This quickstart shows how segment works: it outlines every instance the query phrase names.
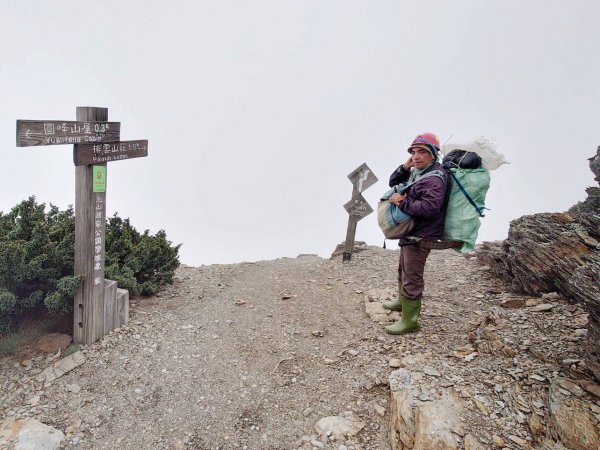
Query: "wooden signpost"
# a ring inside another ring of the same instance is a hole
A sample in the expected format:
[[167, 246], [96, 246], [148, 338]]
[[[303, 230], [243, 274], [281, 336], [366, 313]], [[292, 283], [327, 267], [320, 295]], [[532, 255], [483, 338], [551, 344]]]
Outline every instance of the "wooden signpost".
[[104, 279], [105, 261], [106, 193], [107, 162], [147, 156], [148, 152], [148, 141], [120, 141], [120, 122], [108, 122], [108, 108], [76, 107], [76, 121], [43, 121], [17, 120], [17, 147], [68, 144], [74, 144], [73, 157], [76, 168], [75, 217], [75, 251], [74, 274], [82, 275], [83, 281], [74, 298], [74, 324], [73, 339], [75, 343], [90, 344], [114, 329], [127, 322], [129, 313], [129, 292], [118, 288], [115, 281]]
[[343, 206], [349, 214], [347, 232], [343, 255], [343, 261], [349, 261], [351, 260], [355, 237], [357, 222], [374, 211], [361, 194], [366, 189], [375, 183], [378, 179], [366, 164], [364, 163], [347, 176], [353, 185], [352, 199]]

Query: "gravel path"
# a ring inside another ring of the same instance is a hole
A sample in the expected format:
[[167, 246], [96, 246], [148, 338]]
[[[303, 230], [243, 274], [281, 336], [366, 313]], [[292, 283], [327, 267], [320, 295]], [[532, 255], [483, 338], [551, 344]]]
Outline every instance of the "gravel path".
[[139, 300], [132, 309], [132, 319], [127, 330], [106, 338], [88, 353], [89, 361], [76, 371], [63, 377], [47, 394], [53, 397], [65, 397], [64, 385], [77, 384], [82, 388], [75, 401], [80, 403], [75, 415], [65, 403], [57, 405], [58, 416], [81, 417], [90, 428], [80, 446], [95, 448], [171, 448], [184, 447], [204, 449], [237, 448], [260, 449], [286, 449], [300, 447], [304, 442], [316, 439], [315, 424], [320, 418], [352, 411], [367, 423], [360, 435], [345, 444], [351, 447], [387, 449], [387, 418], [377, 414], [374, 404], [388, 407], [387, 379], [389, 369], [382, 345], [393, 342], [364, 314], [364, 289], [395, 284], [394, 274], [395, 254], [390, 252], [365, 266], [360, 253], [352, 263], [363, 268], [310, 256], [291, 259], [179, 269], [175, 284], [163, 293], [149, 300]]
[[[67, 433], [65, 448], [124, 449], [363, 449], [389, 449], [389, 375], [399, 360], [424, 374], [421, 401], [438, 397], [442, 388], [453, 386], [472, 407], [467, 416], [470, 432], [491, 443], [492, 435], [527, 437], [528, 430], [512, 403], [531, 394], [532, 401], [543, 395], [543, 383], [527, 378], [535, 372], [542, 381], [558, 357], [578, 357], [572, 341], [546, 344], [539, 327], [549, 325], [548, 318], [497, 307], [500, 300], [508, 297], [476, 262], [451, 251], [433, 251], [426, 272], [427, 286], [423, 303], [423, 330], [418, 334], [400, 337], [387, 336], [382, 325], [365, 314], [366, 297], [378, 303], [395, 292], [398, 250], [369, 249], [355, 254], [351, 263], [306, 256], [240, 264], [179, 268], [175, 283], [156, 297], [133, 300], [129, 325], [85, 349], [86, 363], [47, 386], [35, 382], [35, 376], [51, 358], [37, 358], [28, 366], [6, 360], [2, 370], [4, 386], [21, 386], [19, 394], [3, 396], [2, 418], [35, 417]], [[366, 425], [359, 434], [340, 443], [318, 436], [314, 425], [321, 418], [350, 412]], [[494, 321], [505, 337], [497, 341], [482, 332], [482, 326]], [[563, 319], [556, 317], [556, 332], [569, 335]], [[524, 350], [535, 344], [537, 359]], [[486, 416], [478, 406], [487, 405]]]

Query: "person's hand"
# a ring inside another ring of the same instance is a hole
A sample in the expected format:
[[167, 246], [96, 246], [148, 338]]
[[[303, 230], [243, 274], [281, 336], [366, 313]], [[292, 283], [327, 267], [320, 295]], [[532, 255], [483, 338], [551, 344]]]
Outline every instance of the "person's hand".
[[412, 154], [407, 161], [403, 164], [403, 166], [405, 169], [409, 169], [414, 166], [412, 159]]
[[402, 201], [406, 199], [407, 195], [408, 194], [404, 194], [394, 193], [389, 199], [390, 203], [395, 204], [393, 205], [399, 206], [399, 205]]

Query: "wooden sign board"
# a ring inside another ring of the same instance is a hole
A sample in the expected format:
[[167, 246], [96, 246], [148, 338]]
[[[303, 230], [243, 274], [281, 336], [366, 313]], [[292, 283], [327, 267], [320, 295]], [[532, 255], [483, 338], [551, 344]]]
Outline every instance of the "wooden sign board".
[[372, 208], [361, 194], [358, 194], [345, 204], [344, 207], [353, 220], [357, 222], [368, 215], [373, 212]]
[[364, 163], [347, 176], [359, 193], [363, 191], [378, 181], [378, 179], [367, 165]]
[[73, 154], [74, 163], [77, 166], [98, 164], [107, 162], [116, 161], [148, 156], [148, 140], [137, 140], [135, 141], [124, 141], [107, 143], [91, 144], [80, 144], [75, 146]]
[[120, 140], [120, 122], [101, 122], [95, 121], [85, 122], [81, 121], [23, 120], [17, 120], [17, 147], [72, 144], [116, 142]]

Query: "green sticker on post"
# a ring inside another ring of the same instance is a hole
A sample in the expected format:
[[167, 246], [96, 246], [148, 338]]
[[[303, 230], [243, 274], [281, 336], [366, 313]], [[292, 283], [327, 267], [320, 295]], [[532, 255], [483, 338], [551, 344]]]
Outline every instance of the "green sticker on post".
[[102, 193], [106, 192], [106, 166], [99, 166], [93, 165], [93, 192], [98, 193]]

